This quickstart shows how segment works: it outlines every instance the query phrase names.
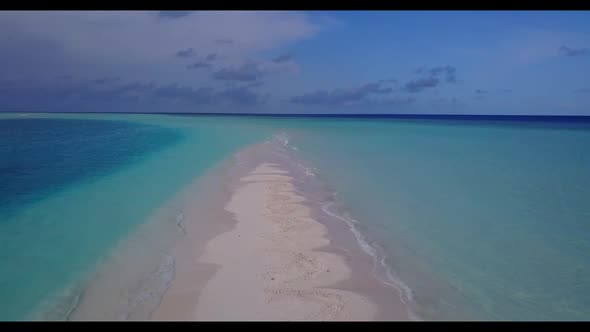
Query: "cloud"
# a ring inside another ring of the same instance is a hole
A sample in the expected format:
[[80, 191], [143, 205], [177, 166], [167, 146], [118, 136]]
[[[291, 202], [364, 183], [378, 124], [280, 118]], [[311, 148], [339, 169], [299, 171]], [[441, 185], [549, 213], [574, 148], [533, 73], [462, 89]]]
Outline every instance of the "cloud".
[[272, 60], [275, 63], [282, 63], [290, 61], [292, 59], [292, 55], [288, 54], [284, 54], [277, 57]]
[[429, 69], [425, 67], [418, 68], [416, 71], [416, 74], [421, 74], [429, 76], [438, 78], [443, 75], [444, 75], [447, 83], [455, 83], [457, 79], [455, 75], [456, 71], [455, 67], [447, 65], [448, 66], [444, 66], [434, 67]]
[[321, 90], [293, 97], [289, 99], [289, 102], [297, 104], [312, 105], [342, 105], [361, 101], [372, 95], [378, 94], [383, 95], [393, 92], [393, 88], [384, 88], [381, 83], [369, 83], [356, 88], [336, 89], [331, 91]]
[[485, 90], [479, 89], [474, 90], [475, 94], [474, 98], [478, 100], [483, 100], [488, 92]]
[[168, 11], [160, 11], [158, 12], [158, 16], [159, 18], [168, 19], [176, 19], [185, 17], [190, 15], [192, 11], [174, 11], [170, 10]]
[[559, 49], [559, 50], [563, 55], [568, 56], [576, 56], [585, 55], [589, 53], [588, 49], [584, 48], [577, 48], [579, 49], [572, 48], [565, 46], [561, 46]]
[[195, 107], [206, 106], [213, 110], [229, 106], [238, 111], [240, 107], [250, 107], [266, 103], [271, 95], [252, 91], [250, 86], [217, 89], [208, 86], [198, 87], [193, 87], [176, 83], [172, 84], [158, 85], [152, 82], [132, 82], [122, 83], [117, 81], [111, 85], [102, 84], [98, 85], [91, 80], [65, 84], [63, 83], [50, 86], [33, 86], [28, 84], [14, 85], [0, 85], [0, 103], [7, 109], [63, 111], [104, 111], [106, 107], [111, 111], [131, 111], [140, 110], [146, 112], [167, 112], [173, 109], [179, 111], [196, 111]]
[[168, 99], [177, 100], [199, 105], [204, 104], [210, 104], [214, 102], [214, 90], [209, 87], [203, 87], [195, 89], [191, 87], [185, 86], [181, 86], [177, 84], [166, 85], [168, 86], [159, 87], [153, 91], [153, 95], [160, 98], [164, 98]]
[[[232, 44], [232, 48], [224, 48], [224, 55], [234, 63], [314, 36], [324, 27], [308, 13], [279, 11], [195, 11], [178, 19], [169, 19], [180, 14], [167, 12], [133, 11], [102, 12], [98, 11], [5, 11], [0, 13], [0, 69], [4, 78], [38, 80], [41, 76], [46, 79], [65, 73], [75, 73], [77, 77], [96, 77], [100, 75], [120, 75], [131, 79], [144, 80], [151, 77], [164, 84], [170, 83], [168, 76], [178, 58], [170, 54], [182, 50], [186, 51], [187, 44], [201, 54], [219, 53], [224, 46]], [[190, 51], [179, 55], [189, 55]]]
[[207, 68], [211, 68], [211, 64], [203, 61], [198, 61], [194, 63], [187, 66], [187, 69], [194, 69]]
[[195, 69], [206, 68], [208, 69], [212, 67], [211, 61], [212, 62], [217, 60], [221, 58], [220, 57], [219, 54], [215, 53], [210, 53], [202, 60], [197, 61], [191, 64], [186, 67], [188, 69]]
[[[43, 87], [22, 87], [19, 89], [23, 94], [28, 95], [38, 96], [39, 102], [44, 107], [52, 107], [67, 105], [72, 102], [78, 102], [82, 104], [83, 108], [92, 107], [94, 103], [107, 104], [121, 104], [147, 95], [153, 91], [156, 87], [154, 83], [133, 82], [118, 84], [119, 80], [108, 80], [100, 84], [96, 84], [95, 80], [81, 81], [66, 86], [62, 85], [57, 85], [51, 88]], [[74, 105], [72, 110], [76, 110], [79, 106]]]
[[448, 104], [455, 105], [458, 103], [458, 99], [456, 97], [448, 98], [440, 97], [432, 100], [431, 102], [433, 105], [437, 105]]
[[477, 48], [477, 53], [471, 56], [479, 57], [492, 66], [498, 71], [501, 71], [508, 75], [517, 67], [526, 66], [542, 63], [558, 56], [565, 55], [564, 50], [560, 50], [560, 45], [576, 45], [585, 42], [588, 36], [583, 33], [553, 28], [541, 28], [523, 25], [519, 27], [511, 27], [506, 30], [505, 37], [495, 43], [484, 43], [481, 48]]
[[261, 79], [266, 76], [298, 72], [298, 66], [292, 61], [277, 63], [272, 61], [252, 60], [247, 60], [247, 61], [222, 68], [213, 73], [213, 79], [228, 82], [253, 82]]
[[188, 48], [186, 49], [180, 50], [177, 52], [175, 54], [176, 57], [185, 58], [187, 58], [194, 57], [196, 54], [193, 49], [194, 48]]
[[330, 104], [335, 103], [331, 99], [330, 92], [323, 90], [307, 93], [299, 96], [295, 96], [289, 99], [289, 102], [298, 104], [315, 105], [326, 104]]
[[436, 67], [432, 68], [427, 71], [432, 77], [439, 77], [443, 74], [444, 74], [446, 83], [455, 83], [456, 81], [456, 70], [454, 67], [447, 65], [448, 66], [444, 66]]
[[409, 82], [405, 84], [405, 90], [408, 92], [413, 93], [417, 93], [422, 91], [428, 88], [432, 88], [438, 86], [440, 82], [438, 78], [434, 77], [430, 77], [420, 78], [415, 80], [409, 81]]
[[216, 53], [210, 53], [212, 54], [208, 54], [205, 58], [205, 61], [210, 61], [208, 62], [213, 61], [218, 59], [221, 57]]
[[445, 66], [440, 66], [431, 68], [423, 67], [419, 68], [415, 70], [415, 74], [421, 75], [422, 77], [415, 79], [410, 81], [405, 84], [404, 89], [406, 92], [415, 93], [421, 92], [426, 89], [433, 88], [439, 86], [443, 82], [442, 79], [447, 83], [456, 83], [456, 68], [452, 66], [447, 65]]
[[240, 87], [236, 88], [229, 88], [222, 91], [218, 94], [218, 97], [225, 101], [234, 105], [245, 106], [247, 107], [265, 103], [268, 100], [269, 96], [268, 94], [263, 96], [253, 92], [246, 87]]
[[265, 82], [260, 81], [258, 81], [247, 85], [247, 87], [252, 88], [260, 87], [265, 84], [263, 83]]
[[[20, 12], [0, 11], [0, 79], [16, 83], [2, 87], [0, 106], [18, 106], [22, 109], [105, 110], [115, 111], [124, 110], [163, 111], [198, 105], [211, 105], [210, 111], [220, 110], [227, 105], [236, 106], [249, 106], [265, 102], [270, 98], [266, 91], [276, 88], [266, 81], [267, 76], [296, 72], [299, 66], [293, 61], [274, 63], [270, 59], [249, 61], [263, 54], [276, 54], [277, 50], [286, 49], [294, 43], [313, 37], [324, 28], [314, 15], [303, 12], [251, 11], [196, 11], [188, 13], [145, 11], [50, 11], [46, 12], [24, 11]], [[74, 74], [76, 79], [56, 79], [65, 74]], [[204, 73], [188, 71], [207, 69]], [[225, 86], [228, 81], [234, 85]]]
[[238, 66], [232, 66], [220, 69], [213, 74], [214, 79], [226, 81], [234, 81], [247, 82], [256, 81], [264, 75], [264, 72], [256, 62], [248, 62]]
[[201, 87], [197, 88], [176, 84], [171, 84], [157, 87], [151, 84], [141, 84], [135, 83], [131, 85], [124, 86], [117, 90], [126, 92], [131, 91], [136, 91], [144, 93], [146, 98], [156, 98], [181, 102], [196, 106], [203, 105], [224, 105], [243, 106], [248, 107], [266, 102], [270, 95], [262, 95], [252, 91], [247, 87], [234, 87], [217, 90], [212, 87]]
[[186, 86], [181, 86], [177, 84], [170, 85], [158, 88], [153, 91], [153, 95], [157, 97], [179, 101], [192, 104], [196, 106], [201, 105], [229, 105], [243, 107], [249, 107], [265, 103], [269, 99], [269, 94], [262, 95], [252, 91], [247, 87], [235, 87], [227, 88], [217, 91], [210, 87], [193, 88]]
[[109, 94], [113, 94], [119, 96], [127, 94], [144, 94], [152, 91], [156, 88], [155, 84], [151, 83], [133, 82], [134, 83], [129, 83], [117, 86], [111, 87], [105, 90], [102, 90], [103, 94], [105, 92]]

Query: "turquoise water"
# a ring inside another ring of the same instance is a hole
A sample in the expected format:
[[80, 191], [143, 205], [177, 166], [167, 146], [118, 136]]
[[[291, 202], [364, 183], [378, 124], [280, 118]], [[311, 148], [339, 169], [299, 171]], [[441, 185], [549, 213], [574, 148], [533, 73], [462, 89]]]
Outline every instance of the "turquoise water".
[[301, 118], [70, 114], [0, 114], [0, 320], [24, 320], [63, 300], [64, 291], [83, 281], [116, 246], [153, 215], [159, 207], [234, 151], [284, 132], [300, 158], [314, 169], [315, 176], [336, 191], [340, 210], [351, 215], [359, 229], [380, 251], [387, 275], [408, 287], [411, 309], [422, 319], [548, 320], [588, 320], [590, 313], [590, 123], [379, 119]]
[[318, 174], [338, 191], [338, 196], [366, 234], [385, 249], [388, 263], [398, 278], [413, 290], [413, 309], [421, 317], [427, 319], [543, 320], [588, 320], [590, 316], [590, 123], [572, 123], [461, 121], [415, 121], [384, 119], [321, 119], [293, 128], [292, 143], [316, 168]]
[[0, 320], [14, 320], [31, 319], [38, 311], [64, 300], [59, 297], [70, 286], [84, 280], [117, 243], [145, 221], [164, 202], [168, 200], [217, 162], [246, 144], [262, 138], [262, 133], [251, 126], [236, 125], [239, 121], [227, 121], [223, 119], [117, 115], [38, 115], [24, 116], [5, 114], [0, 117]]

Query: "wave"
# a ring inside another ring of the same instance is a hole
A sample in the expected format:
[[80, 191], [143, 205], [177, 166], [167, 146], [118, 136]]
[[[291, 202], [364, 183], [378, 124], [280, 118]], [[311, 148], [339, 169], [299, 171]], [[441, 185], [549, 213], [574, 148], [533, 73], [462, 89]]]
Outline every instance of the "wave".
[[122, 320], [147, 320], [160, 304], [163, 296], [170, 286], [175, 276], [175, 258], [171, 255], [166, 255], [157, 269], [148, 275], [148, 276], [140, 285], [141, 290], [128, 303], [129, 310], [118, 318]]
[[[331, 207], [335, 206], [337, 202], [326, 202], [322, 204], [322, 210], [325, 214], [342, 221], [346, 223], [356, 240], [361, 249], [373, 259], [373, 274], [376, 279], [388, 286], [395, 288], [400, 294], [400, 300], [406, 305], [410, 318], [414, 320], [422, 320], [410, 309], [410, 305], [414, 302], [413, 290], [399, 278], [395, 274], [392, 268], [386, 263], [387, 257], [384, 253], [384, 250], [376, 243], [371, 241], [359, 230], [357, 226], [359, 222], [352, 218], [332, 211]], [[380, 266], [383, 270], [387, 279], [384, 279], [378, 270]]]
[[[290, 145], [290, 140], [288, 135], [284, 133], [281, 133], [274, 136], [274, 138], [283, 146], [287, 149], [298, 151], [299, 149], [295, 145], [291, 144]], [[315, 176], [317, 171], [313, 168], [309, 166], [307, 166], [301, 162], [297, 160], [292, 160], [297, 167], [302, 170], [308, 176]]]
[[296, 151], [299, 149], [295, 146], [290, 144], [290, 140], [288, 135], [285, 133], [280, 133], [274, 136], [274, 137], [282, 144], [286, 147]]
[[84, 291], [82, 290], [78, 292], [77, 292], [71, 304], [70, 308], [65, 314], [65, 319], [66, 321], [70, 319], [70, 317], [75, 310], [77, 309], [84, 294]]
[[77, 286], [71, 286], [60, 293], [52, 295], [44, 300], [40, 305], [38, 309], [32, 313], [30, 317], [25, 320], [57, 321], [68, 321], [73, 313], [76, 311], [84, 294], [84, 288]]
[[[169, 249], [160, 246], [142, 232], [138, 232], [131, 237], [126, 239], [126, 246], [122, 248], [116, 248], [112, 257], [101, 263], [93, 269], [94, 273], [89, 276], [81, 278], [82, 282], [48, 298], [33, 315], [33, 320], [54, 321], [85, 320], [94, 318], [96, 313], [93, 308], [97, 305], [106, 309], [104, 318], [116, 320], [147, 320], [158, 307], [165, 293], [171, 285], [175, 276], [176, 262]], [[119, 290], [119, 294], [113, 293], [107, 302], [100, 303], [105, 299], [95, 295], [104, 291], [105, 284], [104, 277], [110, 278], [123, 269], [127, 269], [120, 274], [124, 281], [124, 286]], [[164, 227], [176, 227], [176, 231], [171, 228], [167, 231], [161, 227], [148, 231], [154, 234], [163, 232], [176, 232], [182, 236], [186, 236], [186, 230], [184, 226], [185, 217], [183, 211], [176, 215], [175, 224], [167, 226], [163, 223], [159, 224]], [[158, 259], [152, 263], [146, 261], [147, 254]], [[136, 265], [137, 260], [144, 262]], [[175, 218], [162, 218], [170, 220]], [[148, 263], [150, 267], [143, 266]]]
[[185, 218], [185, 217], [182, 211], [177, 215], [176, 219], [176, 223], [179, 229], [181, 229], [181, 230], [183, 234], [187, 234], [186, 230], [183, 223]]
[[[382, 247], [378, 243], [369, 240], [368, 236], [358, 229], [362, 225], [359, 221], [353, 218], [347, 213], [337, 213], [338, 199], [338, 192], [332, 190], [329, 200], [316, 201], [321, 207], [323, 213], [346, 224], [354, 236], [359, 247], [368, 255], [373, 259], [373, 274], [376, 279], [383, 284], [397, 290], [400, 295], [400, 299], [406, 306], [410, 319], [415, 320], [422, 320], [411, 308], [414, 301], [414, 291], [398, 277], [394, 270], [387, 263], [387, 255]], [[318, 173], [316, 168], [304, 164], [300, 157], [294, 155], [292, 151], [299, 151], [299, 148], [292, 144], [289, 136], [285, 133], [281, 133], [274, 136], [274, 139], [284, 147], [283, 152], [290, 163], [298, 168], [307, 176], [311, 176], [315, 177]]]

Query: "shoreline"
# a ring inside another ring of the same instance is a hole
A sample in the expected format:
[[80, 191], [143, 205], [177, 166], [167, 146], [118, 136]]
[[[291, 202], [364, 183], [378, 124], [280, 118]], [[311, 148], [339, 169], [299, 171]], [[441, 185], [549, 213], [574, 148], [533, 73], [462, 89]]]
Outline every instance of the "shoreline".
[[[231, 223], [223, 224], [224, 218], [220, 218], [208, 206], [213, 202], [224, 200], [228, 189], [223, 186], [228, 172], [228, 157], [208, 169], [204, 175], [195, 177], [189, 184], [167, 200], [150, 215], [144, 223], [122, 238], [91, 268], [85, 271], [85, 277], [55, 295], [67, 301], [51, 302], [33, 313], [36, 320], [64, 320], [68, 321], [125, 320], [138, 321], [147, 320], [159, 306], [163, 296], [169, 289], [172, 281], [178, 277], [179, 267], [177, 261], [183, 259], [185, 248], [181, 246], [189, 240], [193, 242], [193, 247], [199, 250], [210, 238], [231, 228]], [[220, 222], [197, 225], [187, 224], [186, 218], [206, 216]], [[65, 305], [71, 307], [65, 315], [55, 311], [53, 307], [61, 307]], [[67, 299], [72, 294], [76, 295], [76, 301], [72, 302]], [[191, 229], [191, 234], [187, 231], [191, 226], [199, 229]], [[180, 276], [186, 274], [181, 270]]]
[[[75, 195], [58, 195], [22, 215], [31, 220], [50, 220], [63, 214], [72, 226], [92, 221], [102, 229], [114, 229], [107, 234], [113, 238], [94, 260], [84, 259], [84, 269], [64, 269], [61, 285], [49, 291], [20, 316], [33, 320], [187, 320], [193, 317], [202, 294], [221, 269], [222, 264], [202, 259], [211, 240], [238, 227], [233, 213], [223, 209], [240, 185], [240, 179], [262, 163], [270, 163], [291, 177], [292, 191], [305, 199], [311, 218], [325, 226], [329, 246], [314, 249], [335, 253], [347, 261], [348, 277], [324, 287], [344, 288], [363, 295], [380, 309], [374, 320], [397, 320], [397, 299], [404, 303], [411, 318], [419, 320], [542, 319], [544, 315], [560, 319], [583, 319], [583, 297], [567, 295], [576, 283], [547, 294], [535, 287], [546, 284], [552, 276], [534, 272], [538, 265], [511, 265], [497, 259], [497, 249], [504, 255], [509, 247], [492, 247], [498, 243], [517, 244], [520, 237], [531, 248], [545, 248], [539, 237], [557, 232], [549, 219], [541, 219], [543, 230], [531, 233], [538, 211], [533, 207], [550, 197], [554, 178], [533, 188], [526, 184], [541, 179], [536, 175], [520, 179], [518, 169], [507, 168], [482, 180], [487, 187], [482, 189], [473, 183], [450, 181], [463, 164], [463, 159], [446, 159], [449, 167], [437, 168], [426, 154], [416, 155], [411, 145], [420, 143], [427, 150], [438, 141], [424, 141], [413, 133], [418, 131], [426, 137], [447, 131], [434, 123], [432, 128], [413, 128], [398, 124], [387, 126], [375, 122], [365, 126], [335, 124], [328, 125], [285, 124], [286, 135], [261, 135], [249, 143], [241, 141], [216, 153], [218, 159], [206, 170], [196, 173], [200, 160], [199, 145], [191, 141], [190, 148], [172, 150], [160, 165], [137, 164], [144, 172], [130, 172], [84, 191], [75, 187]], [[553, 253], [569, 253], [568, 260], [584, 267], [583, 257], [566, 242], [556, 241]], [[572, 212], [564, 220], [575, 224], [585, 213], [578, 197], [565, 195]], [[562, 277], [576, 280], [578, 270], [567, 270], [568, 264], [557, 256], [545, 255], [546, 260], [565, 271]], [[481, 193], [482, 197], [501, 200], [507, 208], [498, 210], [487, 204], [478, 205], [467, 193]], [[99, 232], [79, 233], [83, 236], [71, 237], [89, 251], [93, 239], [99, 246]], [[357, 142], [353, 130], [380, 131], [365, 142]], [[516, 262], [537, 257], [537, 251], [519, 251], [510, 257]], [[128, 183], [137, 183], [140, 196], [122, 195], [125, 191], [105, 189], [129, 187]], [[534, 169], [536, 154], [523, 154], [522, 170]], [[83, 254], [82, 250], [67, 250], [59, 258], [65, 262]], [[581, 131], [562, 136], [555, 144], [574, 143]], [[519, 202], [530, 193], [539, 193], [529, 208], [523, 209]], [[505, 294], [497, 291], [500, 284], [493, 280], [503, 280], [513, 295], [507, 302]], [[490, 236], [484, 239], [477, 223], [491, 221], [498, 221], [489, 224]], [[534, 279], [536, 285], [507, 277], [516, 272]], [[160, 183], [146, 175], [156, 175], [156, 167], [170, 175]], [[517, 180], [518, 188], [508, 182], [494, 183], [495, 175]], [[525, 141], [539, 140], [545, 131], [527, 133]], [[459, 150], [469, 147], [453, 139], [446, 148]], [[50, 236], [73, 233], [78, 228], [68, 227], [66, 232], [36, 232]], [[384, 145], [399, 149], [399, 154], [381, 154]], [[522, 213], [522, 225], [510, 222], [513, 212]], [[13, 303], [6, 312], [12, 315], [17, 303], [29, 294], [23, 293]], [[551, 301], [540, 301], [545, 296], [562, 301], [563, 306], [553, 306]], [[494, 141], [495, 152], [507, 147], [505, 141]], [[584, 194], [584, 187], [566, 187], [573, 194]], [[268, 133], [279, 134], [282, 125], [273, 123]], [[489, 139], [496, 129], [487, 128], [480, 138]], [[581, 249], [585, 245], [577, 234], [569, 233]], [[516, 227], [520, 233], [501, 233], [505, 227]], [[558, 205], [543, 205], [551, 213], [560, 211]], [[434, 206], [425, 203], [424, 197], [439, 198]], [[398, 293], [378, 286], [374, 280], [397, 289]], [[28, 272], [32, 280], [49, 281], [51, 273], [38, 279]], [[584, 151], [564, 150], [567, 158]], [[162, 310], [171, 304], [179, 307], [164, 314]], [[109, 191], [120, 195], [122, 199], [109, 199]], [[482, 266], [477, 258], [487, 259], [490, 265]], [[194, 187], [194, 182], [208, 182], [207, 186]], [[485, 250], [470, 251], [481, 244], [486, 245]], [[178, 199], [188, 187], [187, 200]], [[518, 196], [498, 197], [504, 191]], [[33, 289], [38, 284], [30, 283], [24, 290]], [[481, 163], [486, 170], [493, 171], [487, 163]], [[573, 174], [582, 169], [566, 168]], [[265, 127], [244, 128], [244, 132]], [[286, 156], [275, 155], [281, 148]], [[467, 174], [479, 180], [476, 172]], [[127, 225], [123, 233], [118, 226]]]
[[[176, 258], [175, 276], [149, 320], [356, 320], [360, 321], [379, 320], [413, 320], [399, 291], [379, 281], [374, 274], [374, 259], [361, 249], [348, 226], [314, 206], [301, 179], [301, 175], [314, 175], [307, 169], [296, 169], [293, 160], [286, 160], [277, 153], [278, 142], [273, 140], [242, 149], [235, 157], [237, 162], [225, 174], [219, 195], [207, 205], [207, 211], [195, 209], [184, 212], [185, 235], [178, 243], [173, 254]], [[220, 223], [224, 227], [217, 227], [216, 235], [204, 243], [202, 235], [197, 239], [199, 220], [207, 219], [203, 214], [207, 215], [211, 224]]]

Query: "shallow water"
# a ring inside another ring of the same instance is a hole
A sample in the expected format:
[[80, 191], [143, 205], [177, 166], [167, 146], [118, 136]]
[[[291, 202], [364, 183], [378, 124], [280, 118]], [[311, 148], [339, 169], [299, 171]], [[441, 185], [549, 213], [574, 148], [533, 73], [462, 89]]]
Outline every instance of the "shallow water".
[[291, 143], [315, 166], [319, 175], [333, 186], [340, 200], [365, 233], [385, 250], [385, 259], [393, 274], [412, 290], [413, 310], [424, 319], [548, 320], [587, 320], [590, 315], [590, 124], [573, 123], [448, 121], [344, 120], [331, 119], [323, 124], [319, 121], [293, 129]]
[[[107, 259], [115, 247], [149, 220], [164, 204], [228, 154], [261, 137], [261, 133], [246, 126], [236, 127], [229, 136], [223, 131], [233, 126], [218, 119], [193, 119], [159, 116], [75, 115], [37, 115], [28, 117], [6, 114], [0, 121], [0, 184], [0, 245], [2, 249], [0, 259], [0, 320], [40, 319], [66, 319], [79, 300], [87, 280], [99, 264]], [[144, 244], [140, 240], [134, 252], [146, 255], [156, 253], [167, 240], [159, 239]], [[181, 211], [170, 209], [159, 219], [175, 221]], [[148, 260], [137, 266], [152, 267], [153, 262]], [[174, 239], [173, 231], [167, 231], [165, 238]], [[154, 256], [158, 262], [166, 257]], [[122, 303], [134, 299], [121, 299]]]
[[323, 185], [317, 196], [326, 212], [344, 221], [354, 230], [365, 251], [376, 256], [379, 278], [401, 289], [413, 312], [422, 319], [549, 320], [588, 320], [590, 310], [590, 124], [579, 122], [440, 120], [238, 117], [90, 114], [0, 114], [0, 253], [0, 320], [45, 319], [147, 319], [174, 275], [174, 262], [167, 250], [183, 233], [182, 220], [187, 188], [223, 160], [244, 147], [276, 136], [299, 161], [300, 171]]

